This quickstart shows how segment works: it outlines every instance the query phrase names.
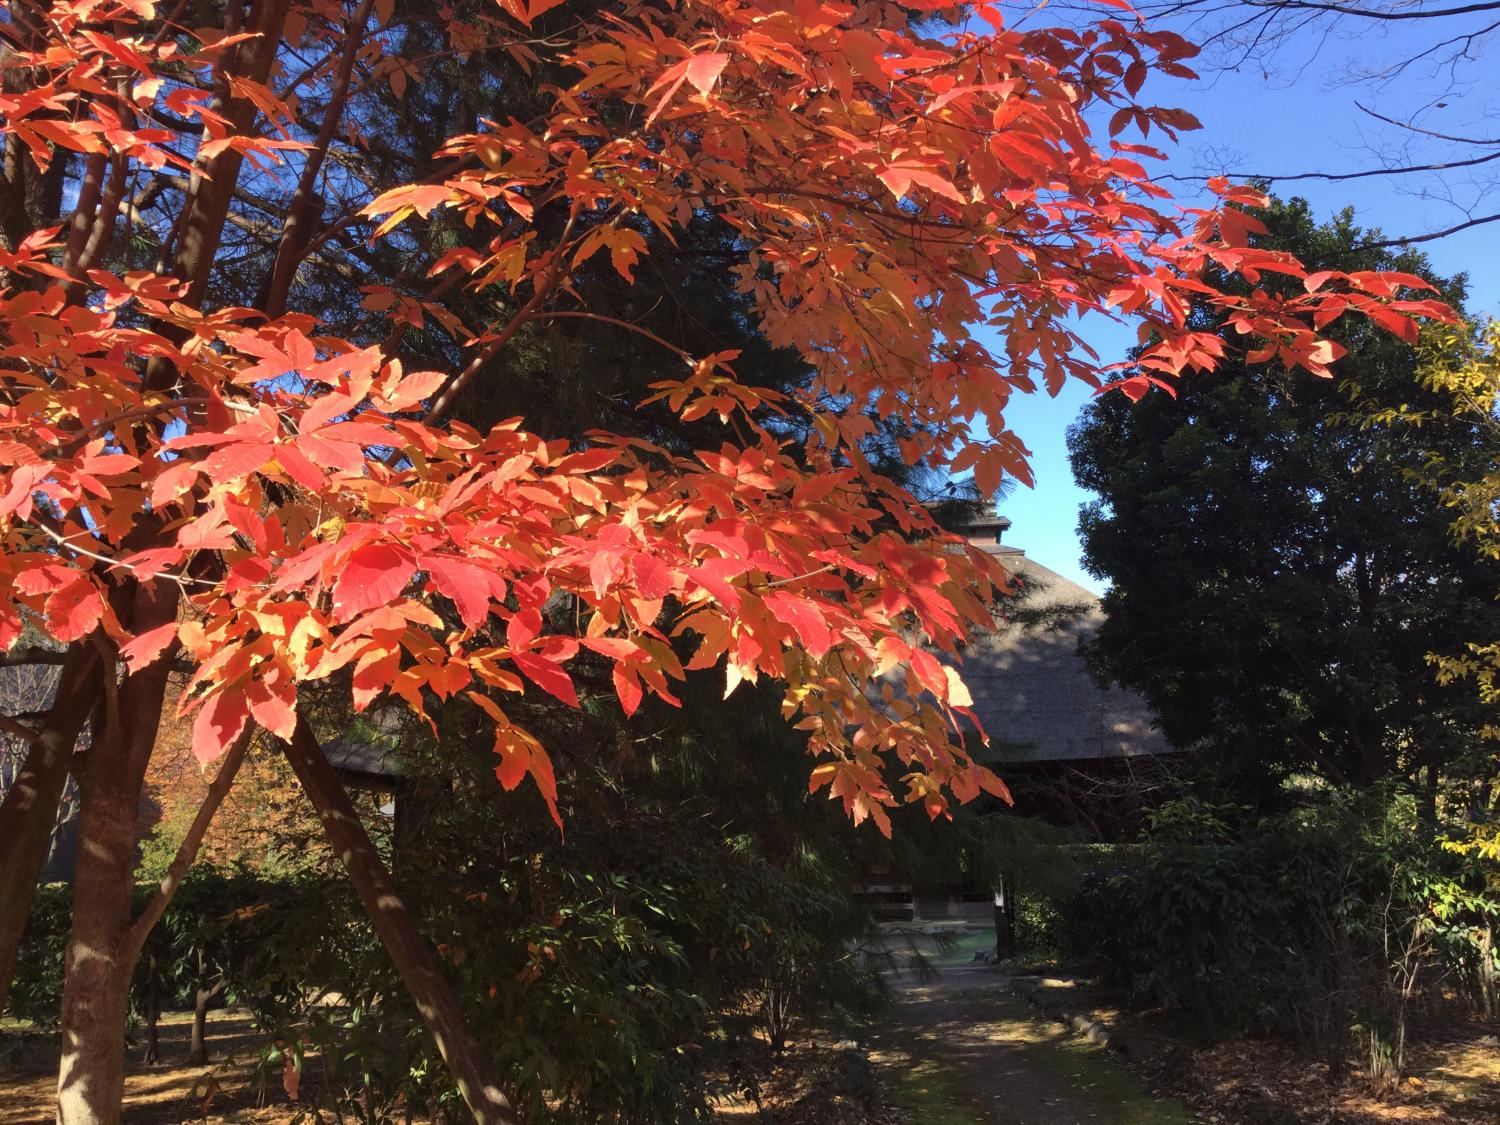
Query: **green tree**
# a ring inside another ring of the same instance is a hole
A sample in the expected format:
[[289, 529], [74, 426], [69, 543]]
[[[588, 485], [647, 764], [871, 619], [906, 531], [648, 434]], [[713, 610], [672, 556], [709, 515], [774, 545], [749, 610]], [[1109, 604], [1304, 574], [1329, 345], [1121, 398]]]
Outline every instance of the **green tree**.
[[[1215, 372], [1184, 381], [1177, 397], [1157, 393], [1136, 405], [1110, 395], [1095, 399], [1068, 437], [1075, 476], [1099, 498], [1084, 507], [1080, 525], [1089, 572], [1108, 582], [1107, 621], [1088, 651], [1098, 672], [1143, 694], [1175, 744], [1206, 749], [1199, 759], [1244, 794], [1265, 793], [1292, 772], [1362, 787], [1392, 776], [1421, 776], [1424, 783], [1494, 767], [1477, 743], [1484, 716], [1473, 692], [1438, 682], [1427, 657], [1500, 637], [1495, 564], [1451, 537], [1452, 514], [1441, 505], [1422, 470], [1436, 457], [1456, 473], [1485, 456], [1483, 426], [1453, 408], [1451, 390], [1417, 378], [1417, 351], [1408, 343], [1356, 324], [1333, 335], [1348, 351], [1326, 381], [1232, 359]], [[1319, 225], [1301, 200], [1271, 208], [1259, 241], [1324, 269], [1398, 269], [1430, 277], [1424, 256], [1373, 249], [1348, 212]], [[1463, 278], [1436, 283], [1455, 306], [1463, 297]], [[1205, 311], [1198, 312], [1204, 331], [1226, 331]], [[1429, 419], [1418, 429], [1398, 420], [1412, 412]]]

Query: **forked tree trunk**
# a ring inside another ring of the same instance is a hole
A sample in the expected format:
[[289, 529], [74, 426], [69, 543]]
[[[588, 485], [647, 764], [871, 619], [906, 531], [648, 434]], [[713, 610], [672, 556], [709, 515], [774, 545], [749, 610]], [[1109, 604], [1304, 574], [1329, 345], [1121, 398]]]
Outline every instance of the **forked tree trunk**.
[[207, 1018], [210, 1005], [227, 987], [228, 981], [222, 977], [212, 985], [207, 984], [208, 960], [200, 942], [197, 952], [197, 967], [194, 1000], [194, 1015], [186, 1064], [190, 1066], [203, 1066], [209, 1062], [209, 1052], [207, 1044]]
[[285, 745], [285, 753], [362, 901], [374, 927], [415, 1003], [477, 1125], [517, 1125], [516, 1113], [495, 1079], [489, 1061], [471, 1030], [430, 946], [422, 937], [342, 785], [306, 720], [299, 717], [293, 740]]
[[[135, 966], [150, 933], [164, 913], [191, 866], [214, 815], [229, 790], [250, 745], [253, 729], [247, 729], [226, 754], [155, 896], [138, 917], [129, 915], [134, 863], [134, 820], [137, 804], [129, 807], [129, 834], [108, 835], [118, 829], [126, 803], [101, 799], [93, 805], [101, 822], [115, 827], [93, 831], [99, 862], [91, 867], [91, 880], [114, 888], [125, 872], [124, 907], [110, 897], [101, 910], [97, 902], [75, 903], [73, 932], [70, 938], [63, 1016], [64, 1055], [60, 1072], [58, 1120], [69, 1125], [118, 1122], [123, 1092], [124, 1035], [128, 996]], [[119, 752], [109, 763], [125, 762], [141, 776], [125, 776], [96, 760], [99, 771], [86, 774], [90, 785], [105, 777], [117, 787], [104, 790], [111, 795], [134, 789], [138, 800], [144, 777], [142, 758], [149, 759], [155, 726], [136, 728], [122, 722], [115, 727], [127, 734], [108, 743]], [[137, 672], [120, 693], [119, 715], [152, 713], [145, 711], [155, 692], [155, 714], [159, 716], [168, 663], [162, 661], [160, 681]], [[153, 966], [148, 1062], [159, 1055], [155, 1032], [158, 966]], [[226, 981], [198, 997], [198, 1007], [206, 1020], [207, 1002], [225, 988]], [[207, 1056], [203, 1022], [195, 1020], [195, 1043]], [[83, 866], [75, 885], [75, 898], [84, 894]], [[121, 854], [126, 860], [106, 873], [103, 868]], [[92, 982], [101, 982], [97, 998], [86, 993]], [[103, 840], [113, 840], [114, 852], [99, 846]], [[90, 948], [104, 951], [98, 956], [88, 956]], [[84, 931], [80, 929], [79, 911], [84, 915]]]
[[[118, 787], [86, 789], [80, 818], [79, 849], [74, 889], [73, 920], [66, 960], [66, 977], [61, 1014], [62, 1055], [60, 1060], [57, 1121], [63, 1125], [115, 1125], [119, 1121], [124, 1075], [124, 1030], [134, 959], [121, 948], [131, 919], [136, 818], [140, 786], [123, 783]], [[91, 753], [118, 753], [124, 738], [97, 741]], [[145, 719], [135, 708], [122, 709], [122, 720], [137, 728]]]
[[195, 991], [195, 1005], [193, 1022], [191, 1028], [190, 1042], [186, 1065], [195, 1067], [206, 1065], [211, 1060], [207, 1043], [207, 1017], [211, 1002], [224, 991], [226, 982], [221, 981], [208, 988], [199, 987]]
[[23, 932], [40, 874], [45, 862], [59, 803], [68, 779], [73, 751], [98, 690], [97, 655], [85, 646], [76, 644], [69, 652], [61, 672], [54, 701], [16, 779], [0, 806], [0, 941], [0, 1014], [5, 1010]]

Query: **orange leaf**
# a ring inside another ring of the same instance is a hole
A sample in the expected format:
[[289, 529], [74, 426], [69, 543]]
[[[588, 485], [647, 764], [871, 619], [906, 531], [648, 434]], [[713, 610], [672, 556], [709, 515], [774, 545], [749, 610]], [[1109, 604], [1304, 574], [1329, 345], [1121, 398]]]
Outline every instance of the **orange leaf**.
[[695, 55], [689, 60], [684, 73], [687, 81], [704, 94], [708, 94], [713, 88], [729, 60], [728, 54], [721, 52], [708, 52]]

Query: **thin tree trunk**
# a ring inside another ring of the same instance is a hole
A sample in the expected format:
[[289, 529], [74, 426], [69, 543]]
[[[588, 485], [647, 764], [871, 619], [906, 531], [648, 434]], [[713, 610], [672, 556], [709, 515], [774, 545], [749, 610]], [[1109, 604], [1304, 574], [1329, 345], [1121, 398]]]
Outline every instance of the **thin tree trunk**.
[[68, 779], [73, 750], [98, 690], [97, 655], [85, 645], [75, 645], [69, 652], [61, 672], [54, 701], [17, 778], [0, 807], [0, 915], [0, 1013], [5, 1010], [23, 932], [38, 879], [45, 862], [59, 803]]
[[492, 1066], [471, 1030], [433, 952], [417, 928], [337, 776], [306, 719], [299, 717], [294, 737], [285, 747], [286, 755], [362, 901], [377, 932], [434, 1039], [477, 1125], [516, 1125], [518, 1118], [492, 1073]]
[[201, 948], [199, 954], [199, 976], [195, 994], [194, 1016], [191, 1030], [189, 1050], [186, 1062], [187, 1066], [205, 1066], [209, 1061], [206, 1028], [207, 1016], [211, 1002], [225, 990], [228, 981], [222, 979], [209, 987], [204, 987], [203, 978], [206, 968]]
[[149, 963], [145, 1006], [146, 1044], [144, 1063], [155, 1064], [160, 1062], [159, 1021], [161, 1012], [160, 995], [160, 968], [157, 958], [152, 954]]

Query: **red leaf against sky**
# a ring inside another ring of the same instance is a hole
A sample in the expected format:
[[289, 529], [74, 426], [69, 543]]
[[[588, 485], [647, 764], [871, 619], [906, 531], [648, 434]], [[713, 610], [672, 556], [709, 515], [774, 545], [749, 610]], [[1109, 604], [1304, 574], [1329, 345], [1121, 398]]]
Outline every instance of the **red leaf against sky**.
[[[71, 0], [43, 1], [32, 37], [9, 46], [0, 112], [29, 176], [71, 151], [61, 201], [0, 251], [0, 346], [19, 393], [0, 397], [0, 639], [12, 643], [25, 619], [70, 645], [104, 625], [134, 677], [172, 644], [172, 628], [137, 626], [133, 583], [180, 601], [182, 658], [194, 663], [194, 753], [214, 757], [249, 720], [289, 734], [300, 683], [343, 683], [353, 707], [471, 692], [495, 725], [501, 782], [531, 778], [557, 816], [555, 781], [545, 749], [492, 700], [531, 685], [576, 706], [568, 662], [582, 644], [604, 660], [627, 715], [692, 671], [781, 683], [827, 789], [855, 817], [886, 826], [885, 806], [911, 801], [940, 816], [947, 798], [999, 790], [973, 766], [952, 712], [969, 697], [927, 647], [953, 653], [1006, 579], [996, 560], [940, 533], [923, 504], [872, 468], [864, 453], [883, 415], [907, 464], [973, 478], [984, 493], [1029, 476], [1027, 453], [1004, 419], [1013, 394], [1114, 377], [1078, 345], [1076, 314], [1093, 309], [1131, 321], [1149, 343], [1118, 388], [1141, 395], [1218, 364], [1227, 345], [1190, 313], [1202, 307], [1241, 331], [1254, 355], [1319, 375], [1336, 373], [1340, 352], [1321, 335], [1343, 316], [1364, 317], [1410, 341], [1422, 319], [1449, 317], [1412, 276], [1307, 270], [1255, 245], [1261, 193], [1215, 177], [1216, 207], [1177, 209], [1147, 166], [1194, 118], [1148, 99], [1157, 72], [1182, 76], [1193, 46], [1132, 20], [1062, 31], [982, 7], [952, 27], [945, 6], [690, 0], [642, 7], [581, 5], [527, 32], [558, 0], [508, 0], [441, 13], [424, 31], [435, 58], [506, 52], [518, 68], [548, 76], [525, 119], [483, 120], [405, 161], [357, 157], [373, 100], [426, 82], [420, 62], [395, 56], [402, 37], [369, 28], [363, 41], [310, 0], [290, 0], [284, 27], [199, 33], [192, 59], [223, 96], [186, 86], [181, 37], [160, 34], [161, 6], [130, 0], [100, 23]], [[605, 320], [660, 353], [662, 376], [640, 399], [712, 438], [690, 453], [600, 432], [544, 439], [515, 418], [478, 433], [448, 412], [568, 318]], [[673, 269], [680, 237], [705, 214], [726, 226], [745, 255], [739, 284], [752, 321], [805, 365], [805, 381], [776, 391], [739, 378], [735, 351], [693, 354], [689, 336], [657, 336], [593, 300], [591, 275]], [[296, 185], [338, 167], [338, 207], [311, 224]], [[162, 268], [126, 269], [114, 248], [125, 229], [170, 249]], [[905, 665], [913, 692], [895, 722], [867, 686]], [[337, 93], [338, 56], [354, 46], [355, 94]], [[174, 184], [178, 176], [228, 200], [226, 215]], [[162, 187], [154, 206], [126, 210], [142, 182]], [[889, 762], [921, 764], [892, 791]], [[386, 238], [390, 254], [361, 255], [359, 241]], [[375, 277], [365, 263], [390, 257], [401, 271]]]

